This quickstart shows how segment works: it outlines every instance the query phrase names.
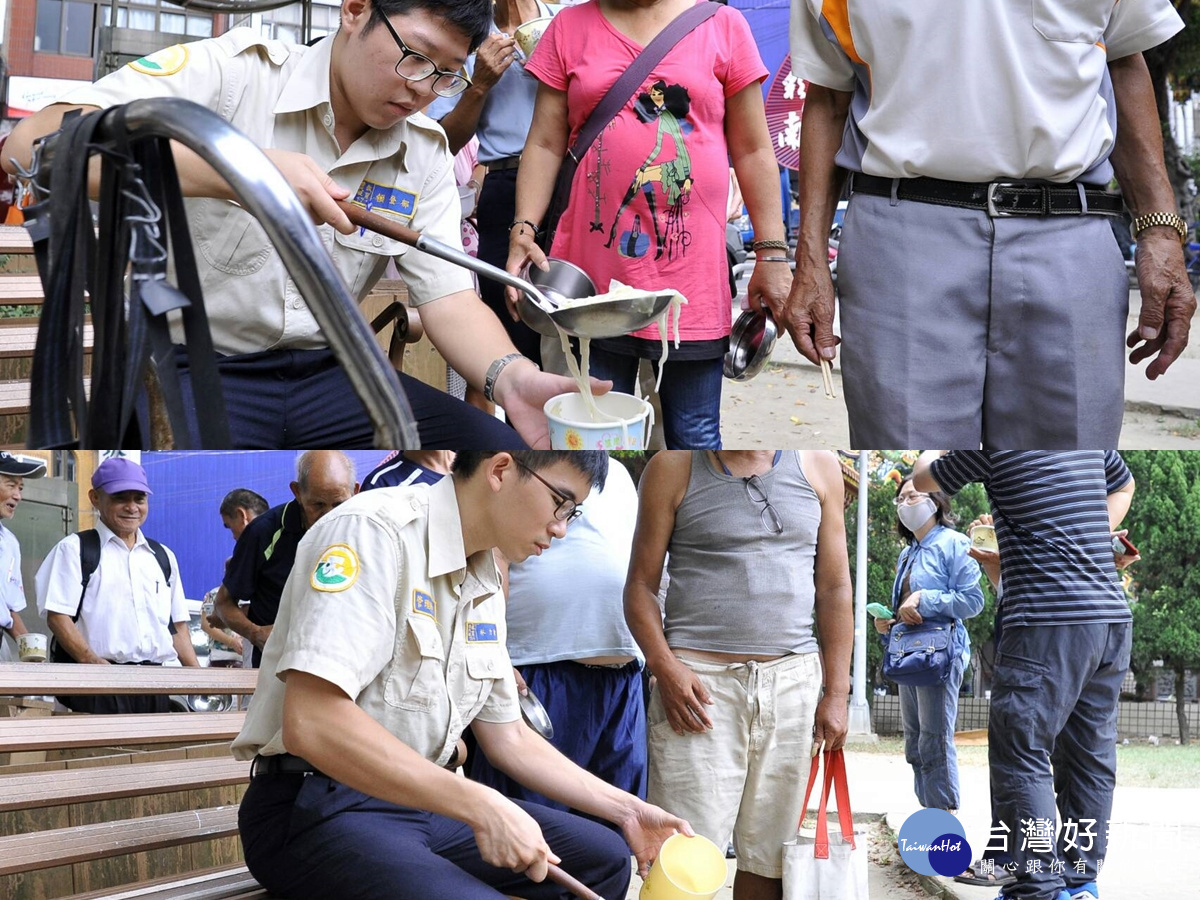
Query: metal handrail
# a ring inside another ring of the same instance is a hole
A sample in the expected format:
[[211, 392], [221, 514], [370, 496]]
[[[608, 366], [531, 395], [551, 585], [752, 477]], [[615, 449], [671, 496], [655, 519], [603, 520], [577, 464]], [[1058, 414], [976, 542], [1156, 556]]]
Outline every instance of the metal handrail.
[[[256, 144], [213, 111], [191, 101], [175, 98], [151, 98], [132, 101], [125, 106], [126, 136], [117, 134], [116, 117], [107, 116], [95, 134], [99, 144], [155, 138], [169, 138], [195, 152], [227, 181], [241, 206], [255, 217], [267, 233], [343, 369], [371, 419], [376, 446], [390, 449], [419, 447], [419, 439], [413, 414], [395, 371], [335, 267], [309, 215], [285, 178]], [[49, 183], [47, 167], [53, 164], [53, 135], [41, 145], [36, 175], [41, 186]]]

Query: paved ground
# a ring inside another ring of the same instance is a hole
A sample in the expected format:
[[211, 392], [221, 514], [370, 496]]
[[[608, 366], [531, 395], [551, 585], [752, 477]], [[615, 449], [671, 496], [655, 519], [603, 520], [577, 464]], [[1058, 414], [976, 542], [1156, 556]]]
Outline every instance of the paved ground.
[[[753, 380], [743, 383], [725, 381], [722, 406], [722, 438], [728, 448], [769, 447], [849, 447], [846, 409], [841, 398], [840, 370], [835, 364], [836, 401], [825, 398], [818, 369], [803, 359], [785, 335], [778, 343], [770, 365]], [[1194, 324], [1192, 343], [1166, 374], [1152, 383], [1144, 375], [1145, 366], [1127, 366], [1125, 416], [1120, 446], [1127, 449], [1200, 449], [1200, 314]], [[1131, 299], [1130, 331], [1134, 327], [1141, 294], [1134, 289]]]

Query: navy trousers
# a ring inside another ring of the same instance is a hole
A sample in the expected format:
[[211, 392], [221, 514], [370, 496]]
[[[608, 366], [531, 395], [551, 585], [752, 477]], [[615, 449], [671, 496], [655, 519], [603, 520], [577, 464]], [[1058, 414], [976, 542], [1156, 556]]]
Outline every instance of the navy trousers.
[[[249, 871], [274, 897], [298, 900], [496, 900], [509, 896], [538, 900], [568, 900], [572, 895], [552, 882], [534, 883], [522, 874], [488, 865], [482, 861], [472, 830], [464, 823], [427, 812], [401, 807], [361, 793], [324, 776], [314, 775], [260, 775], [253, 778], [239, 808], [239, 828]], [[540, 806], [520, 803], [539, 823], [549, 847], [562, 859], [561, 868], [606, 898], [625, 897], [631, 877], [630, 850], [620, 835], [589, 820]]]
[[[1003, 897], [1036, 900], [1056, 898], [1063, 887], [1075, 887], [1097, 879], [1100, 861], [1105, 857], [1116, 770], [1116, 730], [1120, 687], [1130, 662], [1132, 627], [1129, 623], [1080, 625], [1004, 627], [998, 650], [989, 720], [989, 762], [994, 816], [1007, 825], [1017, 881], [1003, 889]], [[1056, 835], [1056, 804], [1064, 826]], [[1027, 871], [1035, 860], [1041, 865], [1038, 872]]]

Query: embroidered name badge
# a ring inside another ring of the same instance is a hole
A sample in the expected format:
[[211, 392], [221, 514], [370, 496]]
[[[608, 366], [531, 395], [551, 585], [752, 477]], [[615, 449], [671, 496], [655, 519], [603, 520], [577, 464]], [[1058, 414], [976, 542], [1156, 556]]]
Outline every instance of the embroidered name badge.
[[[351, 202], [369, 211], [395, 219], [410, 222], [415, 214], [418, 197], [416, 193], [393, 186], [386, 186], [365, 179], [360, 185]], [[365, 233], [365, 228], [360, 228], [360, 235]]]
[[329, 547], [323, 552], [312, 573], [310, 583], [314, 589], [323, 592], [338, 592], [346, 590], [354, 584], [359, 574], [360, 564], [355, 552], [345, 544], [336, 544]]
[[174, 45], [137, 60], [129, 64], [131, 68], [140, 73], [155, 76], [168, 76], [179, 72], [186, 64], [188, 60], [188, 51], [185, 45]]
[[436, 620], [436, 603], [430, 594], [416, 589], [413, 590], [412, 612], [425, 615]]
[[498, 642], [498, 629], [495, 623], [466, 622], [468, 643], [494, 643]]

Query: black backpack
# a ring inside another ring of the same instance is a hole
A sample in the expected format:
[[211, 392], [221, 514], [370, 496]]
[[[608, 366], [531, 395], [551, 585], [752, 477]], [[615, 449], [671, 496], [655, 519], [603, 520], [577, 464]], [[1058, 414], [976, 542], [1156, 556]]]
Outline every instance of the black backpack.
[[[101, 540], [97, 529], [89, 529], [78, 533], [80, 544], [81, 588], [79, 604], [71, 620], [77, 622], [81, 613], [83, 600], [91, 577], [99, 565], [101, 553]], [[148, 536], [145, 540], [153, 552], [166, 581], [169, 585], [172, 575], [172, 569], [169, 557], [163, 545]], [[73, 663], [77, 661], [52, 637], [50, 644], [50, 663]], [[169, 621], [168, 628], [173, 635], [176, 631], [174, 623]]]

